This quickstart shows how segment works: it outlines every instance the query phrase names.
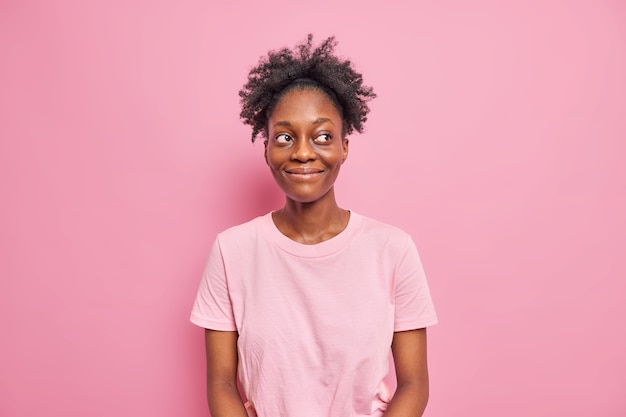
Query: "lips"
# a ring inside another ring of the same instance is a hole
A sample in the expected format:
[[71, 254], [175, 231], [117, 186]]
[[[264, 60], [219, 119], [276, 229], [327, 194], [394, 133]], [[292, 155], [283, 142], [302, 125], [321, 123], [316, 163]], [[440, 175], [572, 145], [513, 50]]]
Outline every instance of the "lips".
[[324, 172], [324, 170], [322, 169], [317, 168], [301, 167], [296, 167], [298, 168], [284, 169], [285, 173], [289, 174], [298, 175], [305, 175], [318, 174]]
[[283, 170], [285, 176], [293, 181], [298, 182], [306, 182], [315, 181], [323, 175], [325, 171], [324, 169], [307, 167], [296, 167]]

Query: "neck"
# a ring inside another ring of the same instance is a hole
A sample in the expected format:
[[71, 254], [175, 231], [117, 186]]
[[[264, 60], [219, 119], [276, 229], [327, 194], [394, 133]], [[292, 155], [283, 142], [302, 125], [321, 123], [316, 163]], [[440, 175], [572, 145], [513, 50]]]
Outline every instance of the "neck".
[[301, 203], [287, 198], [283, 208], [273, 213], [273, 219], [276, 226], [282, 233], [291, 239], [300, 243], [309, 244], [315, 244], [329, 239], [335, 236], [346, 228], [349, 218], [349, 212], [339, 207], [335, 200], [333, 190], [331, 190], [325, 199], [309, 203]]

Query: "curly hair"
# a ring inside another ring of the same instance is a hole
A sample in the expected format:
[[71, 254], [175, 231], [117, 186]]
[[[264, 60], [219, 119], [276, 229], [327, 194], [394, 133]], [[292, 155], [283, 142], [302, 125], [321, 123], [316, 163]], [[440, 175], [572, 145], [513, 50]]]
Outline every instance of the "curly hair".
[[250, 70], [247, 82], [239, 92], [242, 108], [240, 116], [244, 123], [252, 126], [252, 143], [261, 134], [266, 138], [268, 120], [278, 102], [286, 93], [294, 88], [313, 88], [324, 92], [334, 104], [342, 117], [343, 125], [343, 137], [355, 131], [361, 133], [369, 111], [368, 102], [376, 96], [372, 88], [364, 85], [362, 74], [355, 71], [350, 61], [342, 59], [333, 54], [336, 43], [334, 36], [327, 38], [314, 50], [312, 45], [313, 35], [309, 34], [306, 41], [298, 45], [292, 50], [287, 48], [269, 51], [267, 56], [261, 58], [257, 66]]

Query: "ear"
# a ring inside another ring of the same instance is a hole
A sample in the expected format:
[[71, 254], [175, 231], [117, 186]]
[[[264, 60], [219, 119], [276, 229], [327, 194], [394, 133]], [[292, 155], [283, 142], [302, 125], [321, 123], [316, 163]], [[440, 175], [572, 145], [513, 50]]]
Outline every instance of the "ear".
[[349, 139], [347, 138], [343, 138], [342, 141], [343, 150], [342, 163], [347, 159], [349, 151]]
[[269, 165], [267, 154], [268, 144], [268, 139], [265, 139], [263, 143], [264, 143], [264, 158], [267, 165]]

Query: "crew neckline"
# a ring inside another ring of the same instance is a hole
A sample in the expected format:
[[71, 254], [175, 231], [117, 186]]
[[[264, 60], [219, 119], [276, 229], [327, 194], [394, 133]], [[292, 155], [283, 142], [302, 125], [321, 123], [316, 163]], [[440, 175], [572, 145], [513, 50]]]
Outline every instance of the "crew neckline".
[[272, 218], [272, 211], [261, 217], [262, 223], [267, 232], [267, 236], [271, 242], [284, 251], [289, 253], [295, 256], [309, 258], [317, 258], [330, 255], [339, 251], [348, 245], [348, 244], [357, 233], [362, 223], [362, 217], [349, 209], [350, 215], [346, 227], [339, 233], [333, 237], [320, 243], [312, 244], [305, 244], [297, 242], [284, 235], [276, 226]]

